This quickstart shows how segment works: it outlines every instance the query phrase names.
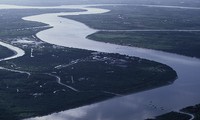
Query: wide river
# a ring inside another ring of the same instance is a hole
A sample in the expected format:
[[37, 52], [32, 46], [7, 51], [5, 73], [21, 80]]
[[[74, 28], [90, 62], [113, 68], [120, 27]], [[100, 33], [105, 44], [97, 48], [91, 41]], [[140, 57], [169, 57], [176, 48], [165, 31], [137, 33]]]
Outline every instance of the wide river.
[[[178, 110], [181, 108], [199, 103], [200, 103], [200, 73], [200, 59], [194, 58], [158, 51], [140, 48], [123, 46], [99, 42], [94, 41], [86, 39], [86, 36], [98, 31], [90, 28], [84, 24], [76, 21], [60, 17], [61, 16], [73, 15], [96, 14], [100, 14], [105, 13], [110, 11], [108, 10], [96, 8], [95, 9], [95, 5], [89, 5], [93, 7], [92, 8], [85, 5], [76, 5], [72, 6], [66, 6], [52, 7], [55, 9], [62, 8], [79, 9], [83, 9], [87, 11], [79, 12], [68, 12], [44, 14], [33, 16], [25, 17], [24, 20], [40, 22], [48, 24], [54, 28], [38, 32], [37, 37], [44, 41], [48, 43], [66, 47], [69, 47], [96, 51], [110, 53], [117, 53], [125, 55], [134, 56], [162, 63], [167, 65], [171, 67], [176, 71], [178, 75], [178, 79], [172, 85], [159, 88], [130, 95], [116, 98], [112, 99], [102, 102], [74, 109], [52, 114], [47, 116], [27, 119], [28, 120], [134, 120], [142, 120], [146, 118], [151, 117], [174, 110]], [[20, 6], [0, 5], [0, 9], [42, 9], [53, 8], [51, 7], [34, 7]], [[148, 7], [162, 7], [172, 9], [200, 9], [198, 8], [189, 7], [169, 6], [157, 6], [141, 5]]]

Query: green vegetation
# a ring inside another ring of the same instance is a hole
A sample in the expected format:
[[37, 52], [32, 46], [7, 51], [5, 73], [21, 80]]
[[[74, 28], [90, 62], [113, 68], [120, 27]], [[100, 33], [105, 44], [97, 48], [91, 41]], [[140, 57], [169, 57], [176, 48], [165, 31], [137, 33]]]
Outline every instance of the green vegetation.
[[[77, 49], [67, 48], [57, 46], [48, 44], [41, 41], [35, 37], [35, 33], [45, 28], [40, 28], [34, 29], [33, 27], [44, 25], [40, 23], [29, 22], [21, 20], [22, 16], [37, 14], [42, 11], [36, 10], [31, 10], [20, 12], [16, 12], [15, 16], [12, 10], [6, 10], [1, 12], [4, 13], [4, 17], [0, 18], [2, 22], [0, 30], [0, 37], [1, 41], [12, 44], [25, 50], [26, 54], [25, 56], [12, 60], [0, 62], [0, 66], [11, 69], [11, 71], [0, 70], [0, 120], [17, 120], [29, 117], [44, 115], [55, 112], [90, 104], [115, 97], [119, 94], [124, 95], [142, 91], [166, 85], [172, 84], [177, 76], [176, 72], [171, 68], [163, 64], [138, 58], [125, 56], [117, 54], [109, 54]], [[12, 52], [5, 48], [1, 47], [0, 56], [5, 57], [6, 53]], [[17, 43], [18, 40], [35, 41], [32, 43]], [[12, 70], [25, 71], [30, 73], [30, 76], [27, 74], [14, 71], [13, 73]], [[32, 56], [31, 55], [31, 49], [33, 49]], [[59, 77], [61, 78], [60, 83], [59, 82]]]
[[189, 120], [190, 118], [190, 116], [183, 114], [175, 112], [171, 112], [157, 117], [154, 119], [146, 119], [149, 120]]
[[200, 104], [198, 104], [194, 106], [187, 107], [181, 110], [182, 111], [192, 114], [195, 116], [194, 120], [200, 120]]
[[[1, 51], [0, 55], [0, 59], [12, 56], [13, 54], [13, 52], [6, 48], [2, 46], [0, 46], [0, 51]], [[2, 51], [3, 51], [3, 52], [2, 53]]]
[[0, 38], [8, 37], [13, 38], [21, 36], [29, 36], [34, 34], [43, 29], [39, 28], [33, 28], [36, 27], [46, 26], [46, 24], [34, 22], [29, 21], [25, 21], [20, 18], [27, 16], [42, 14], [47, 13], [68, 12], [79, 11], [81, 11], [82, 10], [64, 9], [43, 9], [45, 10], [30, 9], [22, 10], [24, 9], [20, 10], [0, 10], [1, 11], [0, 16], [1, 16], [0, 19]]
[[197, 51], [200, 51], [200, 32], [113, 32], [101, 31], [94, 34], [88, 36], [88, 38], [94, 40], [102, 42], [106, 42], [110, 43], [123, 45], [137, 47], [152, 49], [164, 51], [174, 53], [185, 55], [193, 57], [197, 57], [200, 58], [200, 53]]
[[[124, 56], [117, 54], [108, 54], [60, 47], [43, 43], [38, 46], [30, 46], [34, 49], [33, 56], [35, 57], [30, 57], [30, 47], [24, 48], [27, 54], [23, 57], [5, 62], [1, 62], [0, 65], [7, 68], [30, 72], [32, 76], [28, 77], [24, 74], [0, 70], [0, 97], [3, 98], [0, 102], [0, 110], [5, 111], [0, 114], [0, 119], [9, 120], [9, 119], [16, 120], [29, 117], [48, 114], [53, 112], [60, 111], [100, 101], [114, 97], [118, 94], [124, 95], [154, 88], [170, 84], [176, 79], [176, 72], [167, 66], [162, 64], [133, 57]], [[72, 87], [80, 91], [80, 92], [73, 91], [73, 90], [57, 83], [57, 79], [51, 75], [55, 75], [60, 77], [62, 83]]]
[[124, 5], [119, 6], [107, 6], [101, 7], [99, 8], [103, 8], [111, 10], [111, 12], [106, 13], [102, 14], [90, 15], [68, 16], [65, 17], [67, 18], [74, 19], [74, 20], [82, 22], [91, 27], [96, 29], [105, 30], [119, 30], [140, 29], [200, 29], [200, 25], [199, 18], [200, 20], [199, 12], [200, 10], [177, 9], [163, 8], [144, 7], [131, 5]]
[[105, 42], [123, 45], [146, 48], [165, 51], [168, 52], [176, 53], [188, 56], [195, 57], [200, 57], [200, 53], [198, 52], [200, 49], [200, 32], [168, 32], [164, 31], [158, 32], [130, 32], [126, 31], [122, 32], [118, 32], [106, 31], [107, 30], [143, 30], [147, 29], [152, 30], [198, 30], [200, 25], [200, 17], [198, 16], [199, 10], [172, 9], [166, 8], [157, 8], [145, 7], [133, 6], [117, 6], [111, 7], [109, 6], [101, 8], [106, 8], [111, 10], [111, 12], [103, 14], [93, 15], [67, 16], [67, 18], [73, 19], [84, 23], [93, 28], [103, 30], [87, 37], [90, 39]]
[[[169, 112], [169, 113], [162, 115], [158, 116], [154, 119], [146, 119], [149, 120], [190, 120], [191, 118], [191, 116], [181, 113], [175, 112]], [[190, 113], [190, 114], [194, 115], [194, 119], [192, 120], [199, 120], [200, 118], [200, 104], [197, 105], [188, 107], [187, 107], [179, 111], [181, 111], [186, 113]]]

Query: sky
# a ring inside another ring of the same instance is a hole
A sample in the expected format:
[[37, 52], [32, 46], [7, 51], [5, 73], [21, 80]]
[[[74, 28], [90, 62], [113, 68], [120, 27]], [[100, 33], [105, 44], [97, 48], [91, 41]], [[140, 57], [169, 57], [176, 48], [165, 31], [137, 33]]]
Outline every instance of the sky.
[[55, 5], [72, 4], [94, 4], [98, 3], [102, 4], [109, 3], [115, 3], [117, 4], [122, 3], [127, 4], [125, 3], [138, 4], [157, 4], [174, 5], [191, 6], [200, 6], [200, 0], [0, 0], [0, 4], [9, 4], [26, 5]]

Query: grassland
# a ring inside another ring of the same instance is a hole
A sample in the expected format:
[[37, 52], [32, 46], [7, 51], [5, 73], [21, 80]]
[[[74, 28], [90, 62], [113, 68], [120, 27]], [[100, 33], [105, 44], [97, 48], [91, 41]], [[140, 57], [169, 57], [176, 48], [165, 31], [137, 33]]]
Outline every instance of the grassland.
[[0, 51], [2, 51], [0, 55], [0, 59], [8, 57], [13, 55], [13, 52], [6, 48], [2, 46], [0, 46]]
[[104, 30], [125, 30], [134, 29], [132, 30], [143, 29], [198, 29], [200, 28], [200, 24], [199, 22], [200, 16], [198, 16], [199, 12], [199, 10], [178, 9], [164, 8], [144, 7], [140, 6], [128, 5], [122, 5], [120, 6], [107, 6], [101, 7], [99, 8], [103, 8], [111, 10], [111, 12], [106, 13], [102, 14], [90, 15], [68, 16], [65, 17], [76, 20], [82, 22], [91, 27], [95, 29]]
[[194, 120], [199, 120], [200, 118], [200, 104], [198, 104], [196, 105], [187, 107], [181, 110], [181, 111], [189, 113], [194, 115], [195, 119], [194, 117]]
[[[34, 29], [34, 27], [43, 26], [45, 25], [41, 23], [27, 22], [21, 20], [21, 17], [29, 15], [47, 12], [53, 12], [46, 10], [47, 11], [29, 10], [24, 12], [9, 10], [3, 10], [2, 13], [4, 17], [0, 17], [1, 21], [0, 37], [1, 41], [12, 44], [25, 50], [26, 54], [25, 56], [12, 60], [0, 62], [0, 66], [13, 70], [30, 72], [30, 77], [28, 74], [24, 73], [0, 70], [0, 120], [18, 120], [24, 118], [49, 114], [55, 112], [90, 104], [115, 97], [119, 95], [124, 95], [151, 89], [162, 86], [172, 84], [177, 76], [176, 72], [171, 68], [163, 64], [138, 58], [125, 56], [117, 54], [109, 54], [83, 50], [61, 47], [45, 43], [38, 39], [34, 34], [45, 28], [40, 28]], [[9, 54], [9, 55], [13, 52], [5, 48], [1, 47], [0, 55], [2, 58]], [[20, 43], [17, 41], [26, 39], [28, 41], [34, 41], [31, 43]], [[15, 16], [12, 12], [16, 12]]]
[[164, 51], [193, 57], [197, 57], [200, 58], [200, 53], [197, 51], [200, 51], [200, 32], [114, 32], [102, 31], [88, 36], [88, 38], [94, 40], [103, 42], [116, 44], [128, 46], [138, 47], [151, 49]]
[[[25, 56], [17, 59], [4, 62], [1, 62], [0, 65], [7, 68], [23, 71], [30, 72], [31, 76], [29, 77], [25, 74], [1, 70], [0, 74], [0, 94], [1, 98], [0, 105], [0, 110], [5, 111], [0, 114], [0, 118], [6, 120], [16, 120], [29, 117], [48, 114], [54, 112], [68, 109], [84, 105], [93, 103], [114, 97], [142, 91], [170, 84], [176, 79], [176, 72], [167, 66], [162, 64], [133, 57], [123, 56], [116, 54], [109, 54], [65, 48], [49, 45], [44, 43], [38, 46], [31, 46], [34, 50], [32, 58], [30, 55], [30, 47], [26, 47], [22, 48], [27, 51]], [[65, 86], [58, 84], [58, 80], [55, 76], [59, 76], [63, 84], [70, 86], [78, 90], [80, 92], [77, 92]]]
[[175, 112], [169, 112], [171, 113], [167, 113], [163, 115], [159, 116], [158, 116], [154, 119], [146, 119], [149, 120], [189, 120], [190, 118], [190, 116], [183, 114]]
[[[191, 118], [191, 116], [181, 113], [177, 112], [172, 112], [162, 115], [158, 116], [154, 119], [147, 119], [150, 120], [190, 120]], [[179, 110], [182, 112], [188, 113], [194, 115], [194, 119], [192, 120], [199, 120], [200, 118], [200, 104], [197, 105], [188, 107], [187, 107], [183, 109]]]
[[200, 17], [198, 16], [199, 10], [176, 9], [164, 8], [158, 8], [135, 6], [130, 6], [117, 6], [111, 7], [109, 6], [101, 8], [111, 9], [111, 12], [103, 14], [95, 15], [70, 16], [66, 16], [68, 18], [82, 22], [91, 27], [95, 29], [99, 29], [101, 31], [87, 37], [93, 40], [97, 40], [98, 41], [130, 46], [139, 47], [158, 50], [180, 54], [193, 57], [200, 57], [200, 53], [198, 52], [200, 47], [200, 32], [169, 32], [165, 31], [157, 32], [141, 32], [143, 31], [138, 32], [122, 31], [117, 32], [117, 31], [113, 32], [108, 30], [199, 30], [200, 22], [199, 23]]
[[20, 18], [33, 15], [36, 15], [45, 13], [49, 13], [66, 12], [80, 11], [82, 10], [68, 9], [46, 9], [42, 10], [36, 9], [29, 9], [23, 10], [18, 9], [20, 10], [0, 10], [1, 11], [0, 16], [1, 16], [0, 19], [0, 37], [1, 39], [5, 37], [5, 38], [9, 36], [9, 38], [15, 38], [21, 36], [25, 37], [33, 35], [43, 29], [39, 28], [36, 27], [47, 26], [46, 24], [34, 22], [29, 21], [25, 21]]

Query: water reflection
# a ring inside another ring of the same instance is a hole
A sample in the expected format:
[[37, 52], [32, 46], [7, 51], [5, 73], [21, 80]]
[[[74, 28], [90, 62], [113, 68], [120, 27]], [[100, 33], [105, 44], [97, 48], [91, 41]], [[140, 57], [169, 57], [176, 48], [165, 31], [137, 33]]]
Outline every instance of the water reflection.
[[200, 99], [200, 93], [199, 95], [200, 87], [199, 89], [200, 81], [200, 76], [199, 71], [200, 67], [199, 65], [193, 66], [189, 65], [184, 65], [181, 63], [177, 63], [175, 68], [179, 71], [178, 73], [180, 77], [175, 83], [171, 85], [143, 92], [122, 97], [112, 99], [107, 101], [86, 106], [82, 107], [53, 114], [48, 116], [33, 118], [27, 120], [122, 120], [124, 119], [129, 120], [133, 120], [133, 118], [137, 120], [143, 120], [147, 118], [162, 114], [174, 110], [178, 110], [182, 108], [187, 106], [192, 105], [199, 103]]
[[[124, 120], [133, 120], [133, 118], [137, 120], [142, 120], [146, 118], [154, 116], [171, 111], [172, 110], [177, 110], [187, 106], [192, 105], [199, 103], [200, 99], [199, 89], [200, 81], [200, 59], [192, 58], [174, 54], [167, 53], [159, 51], [144, 49], [133, 47], [128, 47], [117, 45], [107, 44], [86, 39], [85, 36], [90, 34], [96, 32], [96, 31], [81, 23], [71, 20], [58, 17], [58, 16], [63, 15], [79, 15], [76, 13], [59, 13], [57, 14], [48, 14], [28, 17], [23, 19], [34, 21], [38, 21], [43, 22], [49, 24], [55, 28], [42, 31], [36, 35], [40, 38], [40, 39], [49, 43], [63, 46], [84, 49], [97, 51], [111, 53], [116, 53], [143, 58], [155, 61], [166, 64], [173, 68], [177, 73], [179, 78], [175, 82], [173, 85], [168, 86], [159, 88], [144, 92], [123, 97], [117, 98], [103, 102], [66, 111], [58, 113], [53, 114], [48, 116], [34, 118], [29, 120]], [[79, 13], [80, 14], [94, 14], [96, 9], [89, 9], [88, 11]], [[107, 10], [102, 10], [103, 13]]]
[[135, 119], [140, 120], [157, 115], [168, 112], [172, 110], [177, 110], [181, 108], [189, 105], [193, 105], [199, 103], [200, 99], [199, 89], [200, 81], [200, 63], [199, 59], [186, 57], [179, 55], [173, 54], [157, 51], [145, 49], [108, 44], [92, 41], [84, 38], [88, 35], [97, 31], [92, 29], [81, 23], [71, 20], [58, 17], [60, 15], [71, 15], [88, 14], [92, 14], [102, 12], [106, 12], [106, 10], [96, 10], [91, 8], [87, 8], [89, 12], [60, 13], [56, 14], [47, 14], [29, 17], [23, 19], [42, 22], [49, 24], [55, 28], [49, 29], [41, 32], [36, 35], [44, 41], [50, 43], [67, 47], [71, 47], [98, 51], [112, 53], [117, 53], [144, 58], [166, 64], [170, 66], [177, 71], [179, 78], [173, 85], [168, 86], [140, 93], [118, 98], [95, 104], [61, 112], [52, 114], [48, 116], [32, 118], [26, 120], [124, 120], [131, 120]]
[[[111, 102], [103, 102], [99, 104], [96, 104], [83, 107], [63, 112], [57, 113], [55, 113], [51, 115], [43, 117], [39, 117], [30, 119], [28, 120], [122, 120], [126, 118], [126, 120], [133, 120], [133, 118], [140, 118], [138, 117], [146, 118], [146, 116], [150, 116], [148, 114], [148, 112], [140, 113], [135, 116], [137, 114], [133, 114], [133, 113], [137, 113], [143, 109], [145, 108], [140, 107], [140, 104], [142, 103], [138, 103], [138, 102], [142, 102], [140, 99], [136, 100], [136, 99], [134, 100], [131, 99], [131, 97], [126, 97], [126, 100], [118, 99], [121, 101], [116, 100]], [[147, 112], [149, 109], [150, 112], [152, 108], [147, 105], [146, 104], [146, 108]], [[134, 105], [133, 102], [135, 100], [138, 101]]]
[[181, 84], [181, 82], [178, 82], [173, 85], [168, 86], [144, 92], [126, 96], [113, 99], [103, 102], [78, 108], [57, 113], [48, 116], [40, 117], [29, 119], [30, 120], [122, 120], [124, 119], [129, 120], [133, 120], [133, 118], [137, 119], [138, 120], [143, 120], [147, 118], [168, 112], [172, 110], [177, 110], [183, 107], [188, 105], [192, 105], [199, 102], [200, 101], [200, 97], [198, 91], [200, 90], [198, 86], [200, 85], [200, 82], [187, 84], [186, 80], [186, 84]]

